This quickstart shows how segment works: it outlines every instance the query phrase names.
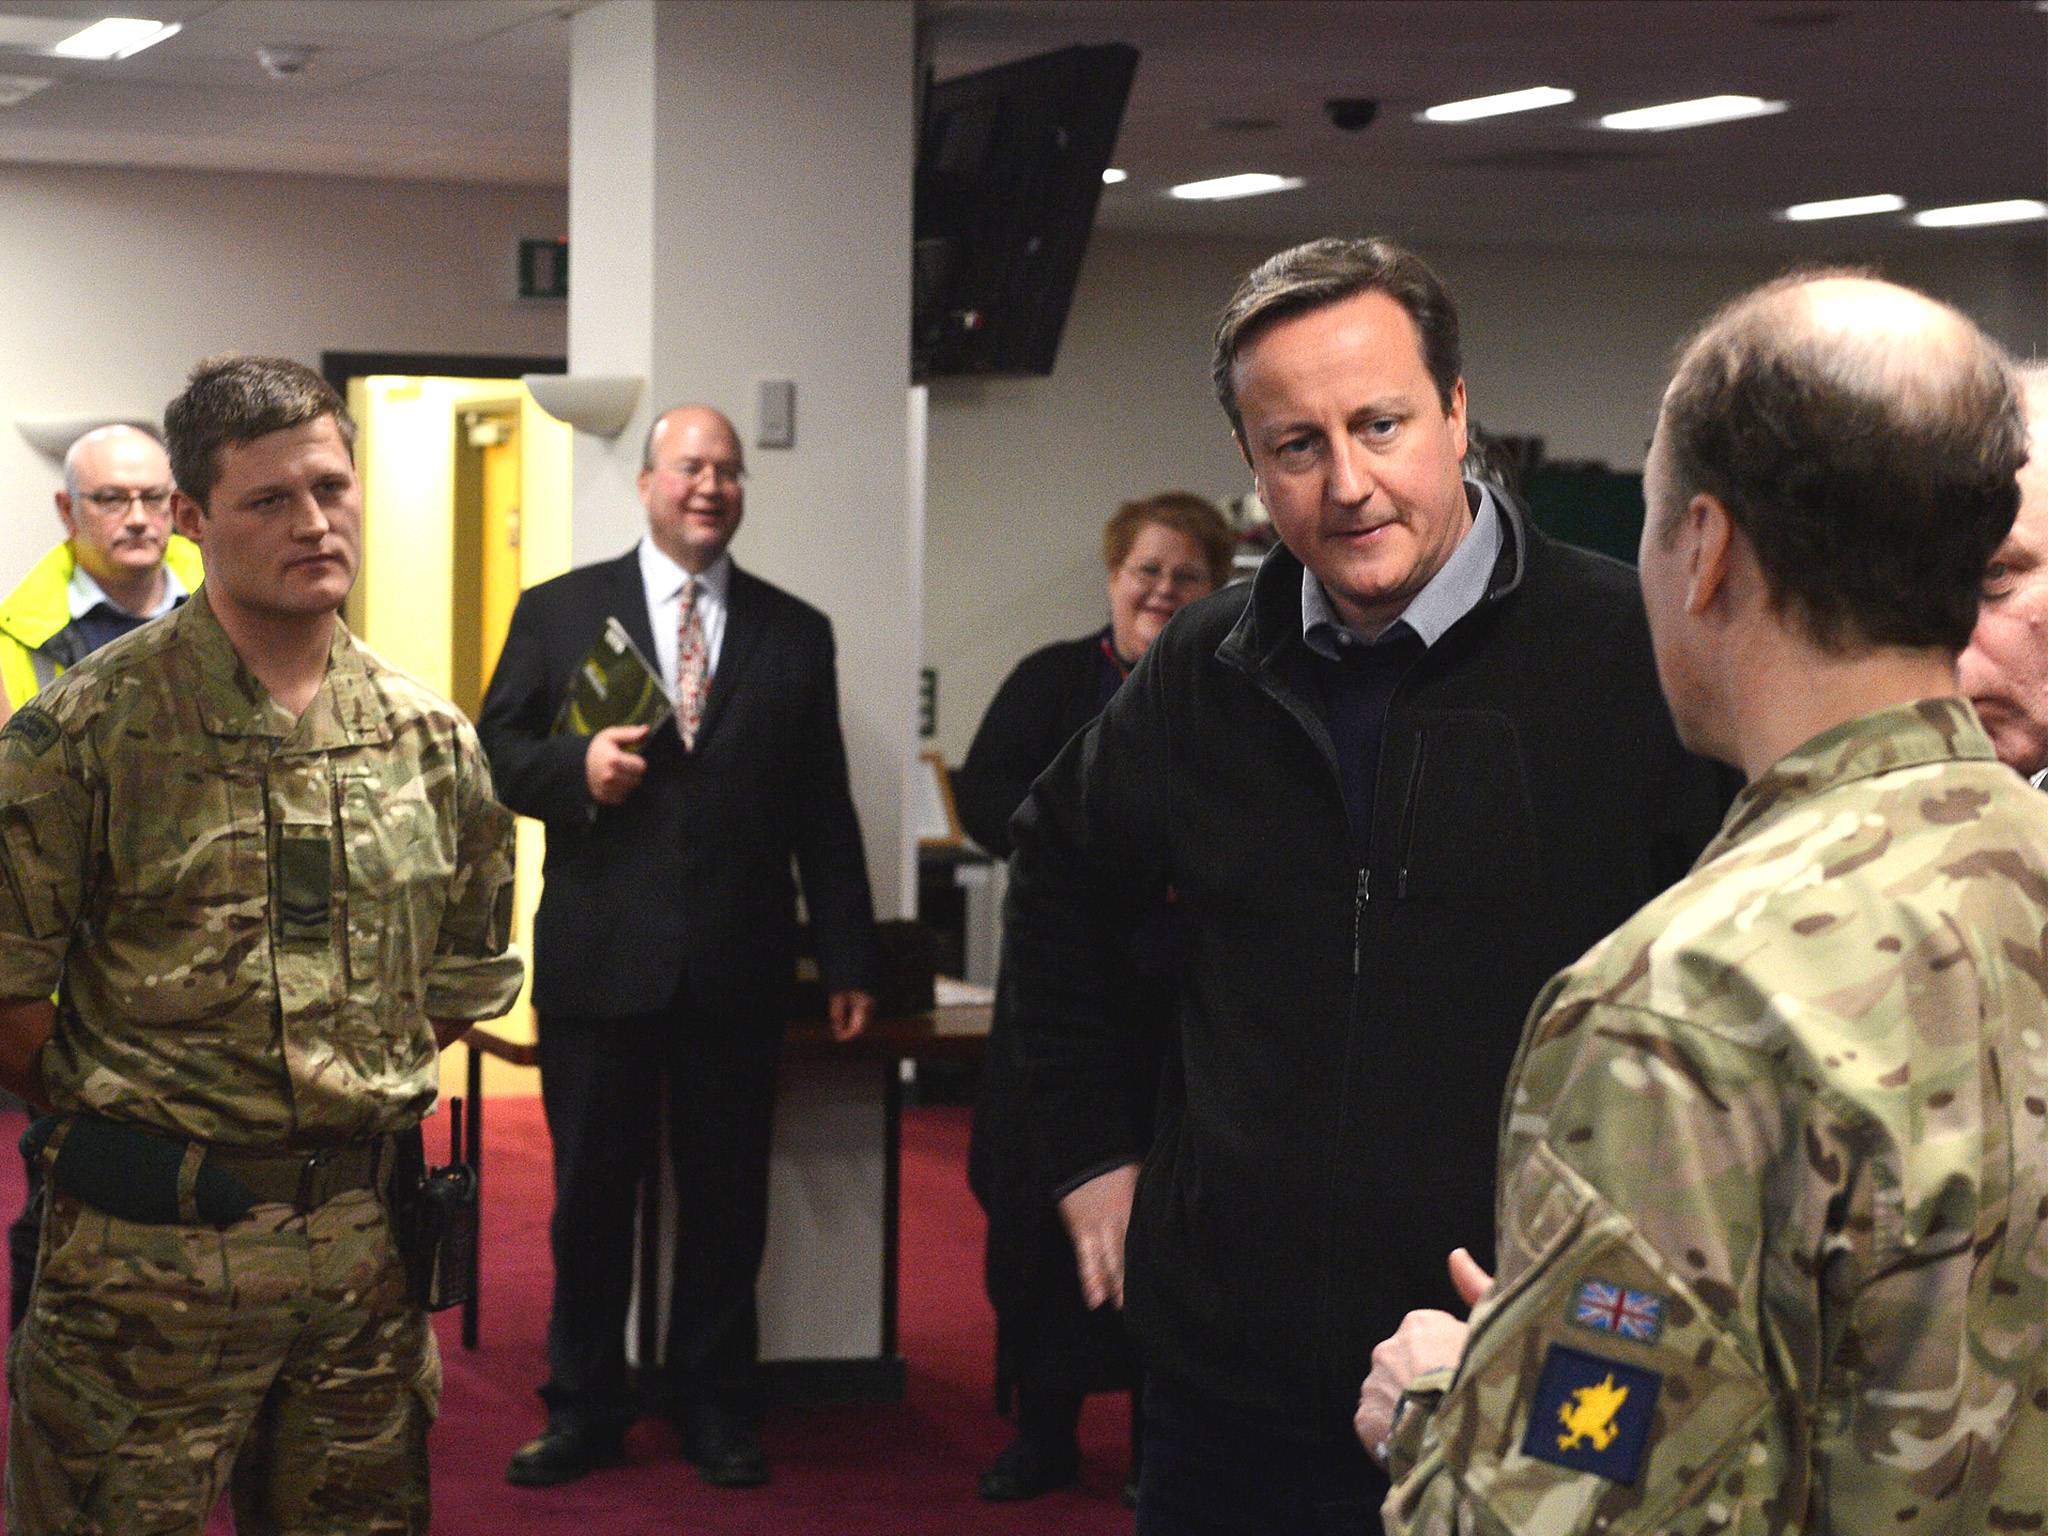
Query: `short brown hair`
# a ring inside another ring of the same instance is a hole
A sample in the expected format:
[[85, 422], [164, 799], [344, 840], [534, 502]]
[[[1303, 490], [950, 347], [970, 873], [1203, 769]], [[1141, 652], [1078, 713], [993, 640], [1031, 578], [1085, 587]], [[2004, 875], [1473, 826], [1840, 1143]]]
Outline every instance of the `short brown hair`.
[[164, 411], [165, 442], [178, 488], [204, 510], [219, 476], [219, 450], [331, 415], [351, 456], [357, 429], [340, 396], [319, 374], [291, 359], [224, 354], [202, 360], [191, 372], [185, 389]]
[[1805, 287], [1822, 280], [1873, 280], [1865, 270], [1823, 269], [1784, 276], [1729, 303], [1685, 347], [1661, 414], [1679, 505], [1702, 491], [1716, 498], [1751, 541], [1774, 603], [1795, 613], [1813, 643], [1835, 654], [1870, 645], [1963, 650], [1975, 625], [1985, 565], [2012, 525], [2020, 499], [2016, 477], [2028, 454], [2017, 384], [2002, 350], [1953, 309], [1953, 334], [1926, 341], [1816, 326], [1803, 311]]
[[1325, 237], [1278, 252], [1246, 275], [1225, 307], [1213, 336], [1212, 379], [1216, 394], [1238, 437], [1244, 433], [1232, 375], [1241, 350], [1276, 322], [1333, 305], [1370, 291], [1385, 294], [1405, 310], [1417, 327], [1423, 361], [1437, 389], [1441, 406], [1447, 412], [1462, 371], [1458, 317], [1454, 301], [1438, 276], [1415, 253], [1383, 237]]
[[1104, 525], [1103, 552], [1105, 568], [1113, 573], [1123, 565], [1143, 528], [1157, 524], [1181, 533], [1199, 547], [1215, 588], [1223, 586], [1230, 578], [1236, 541], [1226, 519], [1212, 502], [1186, 491], [1171, 491], [1123, 503]]

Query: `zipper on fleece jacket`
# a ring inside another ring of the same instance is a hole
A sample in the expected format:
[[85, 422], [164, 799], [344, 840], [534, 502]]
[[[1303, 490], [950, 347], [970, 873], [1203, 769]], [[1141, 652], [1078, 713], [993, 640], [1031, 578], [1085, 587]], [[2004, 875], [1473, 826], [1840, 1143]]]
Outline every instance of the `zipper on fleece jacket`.
[[1396, 899], [1407, 900], [1409, 870], [1412, 859], [1417, 813], [1422, 785], [1428, 734], [1418, 730], [1402, 818], [1399, 862], [1396, 884]]
[[[1335, 1189], [1337, 1149], [1353, 1111], [1350, 1089], [1362, 1043], [1358, 1023], [1363, 1004], [1363, 955], [1365, 930], [1370, 900], [1370, 848], [1364, 865], [1358, 868], [1354, 889], [1352, 979], [1345, 1043], [1334, 1120], [1336, 1135], [1324, 1152], [1322, 1173], [1324, 1221], [1321, 1273], [1313, 1312], [1327, 1339], [1327, 1320], [1332, 1316], [1337, 1246]], [[1301, 726], [1326, 762], [1342, 805], [1342, 775], [1328, 727], [1320, 715], [1266, 668], [1239, 657], [1224, 657], [1225, 663], [1236, 668]], [[1411, 803], [1403, 812], [1405, 866], [1407, 841], [1413, 833], [1413, 793], [1419, 786], [1420, 760], [1411, 767]], [[1329, 1375], [1328, 1343], [1312, 1349], [1318, 1378]], [[1408, 679], [1404, 676], [1388, 699], [1388, 718]], [[1383, 755], [1378, 772], [1383, 777], [1388, 768]], [[1377, 780], [1370, 790], [1377, 799]]]
[[1362, 973], [1363, 934], [1366, 909], [1370, 899], [1370, 867], [1362, 867], [1358, 872], [1354, 904], [1352, 975], [1355, 981]]

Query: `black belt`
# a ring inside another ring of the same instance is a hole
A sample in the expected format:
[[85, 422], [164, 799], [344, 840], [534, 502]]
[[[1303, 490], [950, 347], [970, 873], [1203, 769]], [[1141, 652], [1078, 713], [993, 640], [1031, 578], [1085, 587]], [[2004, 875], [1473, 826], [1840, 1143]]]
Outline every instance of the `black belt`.
[[259, 1153], [211, 1146], [205, 1153], [205, 1164], [225, 1173], [245, 1186], [259, 1203], [289, 1204], [302, 1215], [343, 1193], [378, 1188], [381, 1173], [388, 1171], [389, 1161], [385, 1154], [389, 1138], [298, 1151]]
[[139, 1222], [227, 1225], [262, 1203], [283, 1204], [304, 1215], [346, 1192], [376, 1189], [393, 1168], [395, 1138], [387, 1136], [323, 1147], [267, 1152], [186, 1142], [127, 1122], [82, 1114], [44, 1117], [33, 1123], [21, 1141], [24, 1154], [45, 1163], [57, 1188], [105, 1212]]

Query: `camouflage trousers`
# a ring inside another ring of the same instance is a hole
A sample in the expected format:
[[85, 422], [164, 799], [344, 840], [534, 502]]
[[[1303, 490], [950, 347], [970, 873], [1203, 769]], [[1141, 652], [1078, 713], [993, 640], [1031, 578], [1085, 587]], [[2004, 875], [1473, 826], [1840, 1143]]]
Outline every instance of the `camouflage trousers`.
[[425, 1314], [410, 1303], [386, 1211], [370, 1191], [343, 1193], [302, 1218], [285, 1205], [263, 1203], [229, 1228], [134, 1224], [98, 1211], [52, 1190], [29, 1318], [10, 1344], [7, 1367], [12, 1406], [6, 1465], [6, 1527], [19, 1536], [199, 1536], [229, 1477], [238, 1536], [368, 1536], [428, 1530], [427, 1432], [438, 1406], [441, 1362]]

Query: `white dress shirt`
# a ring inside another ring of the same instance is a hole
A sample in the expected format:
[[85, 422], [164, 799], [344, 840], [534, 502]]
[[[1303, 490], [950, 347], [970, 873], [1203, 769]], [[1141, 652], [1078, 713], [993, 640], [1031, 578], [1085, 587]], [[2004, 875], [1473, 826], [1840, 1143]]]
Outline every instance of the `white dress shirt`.
[[[662, 551], [648, 538], [643, 537], [637, 549], [655, 648], [655, 660], [665, 685], [673, 695], [676, 685], [678, 634], [683, 590], [691, 575]], [[704, 629], [707, 651], [707, 676], [715, 676], [726, 626], [728, 589], [732, 565], [729, 555], [723, 555], [697, 579], [700, 585], [698, 611]]]

